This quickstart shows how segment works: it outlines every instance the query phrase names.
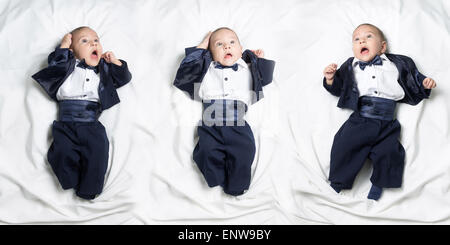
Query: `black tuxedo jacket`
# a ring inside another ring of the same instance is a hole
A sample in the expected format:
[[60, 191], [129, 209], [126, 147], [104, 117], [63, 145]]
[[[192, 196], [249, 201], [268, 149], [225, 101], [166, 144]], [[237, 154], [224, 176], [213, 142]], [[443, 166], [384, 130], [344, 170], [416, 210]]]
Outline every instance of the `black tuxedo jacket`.
[[[174, 86], [184, 91], [188, 92], [192, 99], [194, 96], [194, 83], [201, 83], [212, 61], [212, 57], [209, 50], [192, 47], [185, 49], [185, 54], [186, 56], [181, 63], [178, 69], [174, 83]], [[252, 88], [256, 95], [256, 101], [259, 101], [263, 96], [262, 87], [272, 82], [275, 63], [274, 61], [261, 58], [258, 58], [254, 53], [249, 50], [245, 50], [242, 55], [242, 59], [247, 63], [249, 63], [253, 81]]]
[[[57, 92], [60, 87], [70, 74], [74, 71], [76, 62], [74, 55], [69, 49], [57, 48], [48, 56], [48, 67], [38, 72], [32, 76], [44, 89], [52, 99], [57, 100], [56, 96]], [[98, 93], [102, 110], [104, 110], [109, 108], [120, 102], [116, 89], [126, 84], [130, 81], [132, 76], [128, 69], [127, 63], [121, 59], [122, 66], [118, 66], [112, 63], [108, 63], [102, 58], [99, 64], [99, 68], [100, 80]]]
[[[432, 89], [424, 89], [422, 82], [426, 77], [418, 71], [412, 59], [406, 56], [391, 54], [386, 54], [387, 58], [395, 64], [399, 72], [398, 82], [405, 92], [405, 97], [398, 102], [406, 103], [412, 105], [418, 104], [421, 100], [429, 97]], [[347, 108], [358, 112], [358, 105], [359, 93], [355, 79], [352, 64], [354, 57], [352, 57], [345, 61], [337, 71], [334, 78], [333, 84], [330, 86], [326, 83], [326, 79], [323, 77], [323, 86], [333, 95], [340, 97], [337, 106], [341, 108]]]

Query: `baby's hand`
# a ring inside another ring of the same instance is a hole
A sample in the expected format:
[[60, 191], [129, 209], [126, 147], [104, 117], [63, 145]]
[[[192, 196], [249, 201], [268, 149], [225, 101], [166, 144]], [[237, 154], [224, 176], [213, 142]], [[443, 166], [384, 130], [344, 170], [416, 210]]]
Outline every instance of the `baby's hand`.
[[431, 78], [426, 78], [423, 80], [423, 84], [426, 89], [431, 89], [436, 87], [436, 85], [435, 81]]
[[72, 34], [70, 33], [66, 33], [68, 34], [65, 34], [61, 42], [60, 48], [70, 48], [72, 41]]
[[108, 51], [103, 54], [102, 53], [102, 58], [108, 63], [113, 63], [119, 66], [123, 65], [122, 64], [115, 56], [112, 51]]
[[331, 63], [333, 64], [328, 65], [324, 70], [323, 73], [326, 79], [328, 85], [331, 85], [334, 79], [335, 74], [337, 70], [337, 64]]
[[264, 58], [264, 51], [261, 49], [257, 49], [259, 50], [250, 50], [259, 58]]
[[204, 49], [208, 49], [209, 41], [210, 38], [212, 33], [210, 30], [207, 35], [203, 40], [197, 47], [198, 48]]

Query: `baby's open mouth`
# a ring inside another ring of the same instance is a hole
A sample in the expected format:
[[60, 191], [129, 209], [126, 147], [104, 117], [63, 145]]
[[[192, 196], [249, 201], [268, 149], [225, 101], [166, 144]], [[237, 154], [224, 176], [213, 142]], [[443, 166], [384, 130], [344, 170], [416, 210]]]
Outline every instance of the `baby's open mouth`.
[[98, 58], [98, 55], [97, 50], [94, 50], [91, 54], [91, 58], [96, 59]]
[[365, 47], [363, 47], [360, 52], [362, 54], [367, 54], [369, 51], [369, 49]]
[[226, 53], [224, 57], [226, 59], [232, 58], [233, 55], [230, 53]]

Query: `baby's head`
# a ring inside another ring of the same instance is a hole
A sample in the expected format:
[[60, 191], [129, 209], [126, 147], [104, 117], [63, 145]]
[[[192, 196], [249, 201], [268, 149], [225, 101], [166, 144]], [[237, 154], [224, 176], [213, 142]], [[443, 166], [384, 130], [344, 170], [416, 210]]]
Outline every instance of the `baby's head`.
[[99, 38], [96, 32], [90, 28], [85, 26], [83, 26], [75, 29], [71, 32], [72, 36], [72, 42], [70, 47], [73, 51], [76, 58], [81, 60], [84, 59], [86, 63], [91, 66], [97, 66], [101, 58], [102, 52], [102, 46], [100, 42]]
[[236, 61], [242, 57], [242, 47], [238, 38], [235, 32], [229, 28], [223, 27], [215, 30], [211, 35], [209, 41], [209, 49], [211, 52], [213, 60], [225, 66], [230, 66], [236, 63]]
[[382, 31], [377, 27], [371, 24], [366, 23], [358, 26], [354, 31], [352, 36], [353, 48], [353, 52], [355, 57], [362, 61], [368, 62], [373, 59], [376, 55], [380, 55], [386, 52], [387, 47], [387, 43], [384, 35]]

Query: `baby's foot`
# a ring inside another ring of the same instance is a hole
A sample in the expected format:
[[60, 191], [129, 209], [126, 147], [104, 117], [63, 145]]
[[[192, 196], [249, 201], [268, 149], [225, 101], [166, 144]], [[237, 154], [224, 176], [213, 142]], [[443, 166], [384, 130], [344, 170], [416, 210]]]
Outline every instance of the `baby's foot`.
[[373, 184], [370, 190], [368, 195], [368, 199], [378, 200], [380, 197], [382, 193], [382, 188], [378, 187], [374, 185]]

